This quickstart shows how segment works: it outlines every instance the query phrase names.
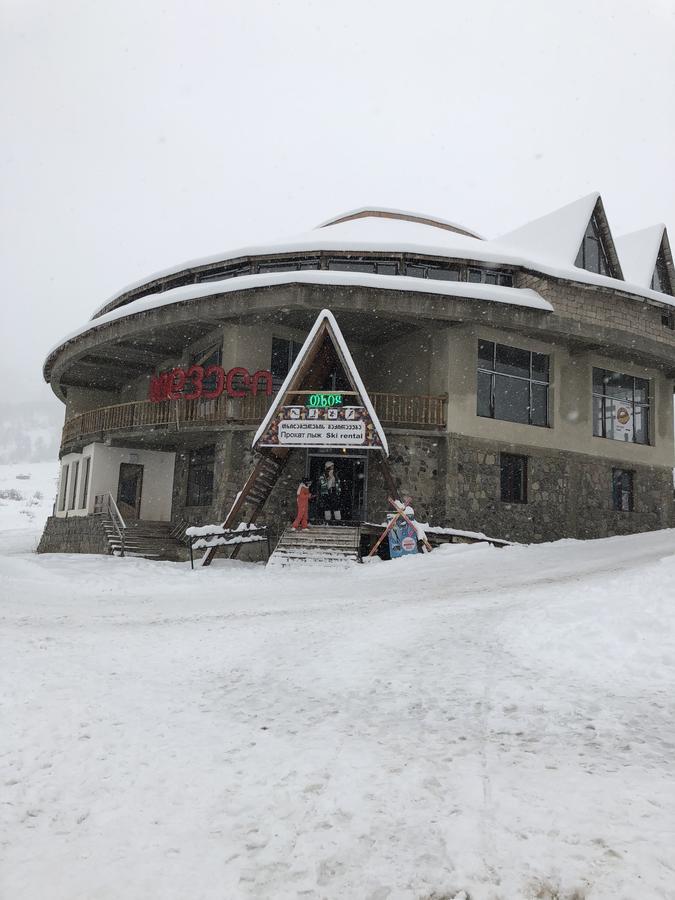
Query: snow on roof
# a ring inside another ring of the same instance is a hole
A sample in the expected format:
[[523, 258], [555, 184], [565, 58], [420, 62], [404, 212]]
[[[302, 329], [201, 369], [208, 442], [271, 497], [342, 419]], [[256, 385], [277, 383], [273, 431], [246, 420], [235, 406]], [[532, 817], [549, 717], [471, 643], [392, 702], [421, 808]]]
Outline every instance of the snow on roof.
[[666, 228], [665, 224], [657, 224], [647, 228], [617, 237], [615, 241], [625, 275], [628, 280], [644, 288], [649, 288], [651, 284], [657, 259], [661, 246]]
[[293, 283], [329, 285], [355, 286], [470, 298], [552, 312], [553, 306], [532, 289], [518, 289], [492, 285], [464, 282], [450, 282], [406, 276], [394, 276], [365, 273], [321, 270], [305, 270], [257, 274], [188, 285], [145, 296], [91, 320], [62, 339], [48, 352], [47, 359], [67, 342], [112, 321], [171, 304], [211, 295]]
[[517, 248], [529, 254], [573, 267], [587, 227], [600, 195], [596, 191], [561, 208], [527, 223], [520, 227], [497, 238], [495, 242], [505, 247]]
[[330, 333], [338, 346], [341, 355], [355, 386], [377, 432], [385, 455], [389, 456], [388, 443], [385, 434], [345, 340], [335, 318], [330, 310], [324, 308], [319, 314], [306, 339], [277, 394], [276, 400], [271, 406], [254, 437], [251, 446], [255, 447], [283, 402], [290, 386], [293, 382], [311, 347], [314, 339], [324, 322], [328, 323]]
[[[420, 222], [375, 216], [352, 219], [322, 227], [283, 241], [243, 248], [182, 264], [142, 280], [118, 293], [103, 305], [102, 309], [132, 290], [156, 280], [195, 268], [227, 262], [242, 257], [268, 257], [283, 254], [301, 254], [309, 252], [330, 251], [353, 253], [406, 253], [456, 260], [473, 260], [487, 264], [521, 267], [562, 279], [618, 290], [664, 304], [675, 305], [675, 300], [652, 290], [642, 281], [633, 281], [631, 276], [625, 281], [578, 268], [574, 264], [586, 227], [600, 197], [599, 193], [595, 192], [550, 214], [492, 240], [484, 240]], [[249, 275], [231, 279], [236, 283], [230, 290], [245, 289]], [[392, 289], [410, 290], [409, 286], [399, 281], [390, 285]], [[215, 280], [206, 287], [205, 293], [222, 288]], [[435, 283], [433, 288], [414, 288], [445, 294]], [[294, 272], [290, 281], [306, 280]], [[315, 272], [316, 284], [320, 276]]]

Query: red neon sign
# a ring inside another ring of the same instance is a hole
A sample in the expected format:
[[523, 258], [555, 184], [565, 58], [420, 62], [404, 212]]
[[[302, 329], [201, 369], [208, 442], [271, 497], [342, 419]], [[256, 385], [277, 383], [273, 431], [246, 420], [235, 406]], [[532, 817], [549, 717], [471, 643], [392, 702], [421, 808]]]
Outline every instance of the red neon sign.
[[[226, 372], [220, 365], [210, 365], [205, 368], [198, 365], [192, 365], [188, 369], [176, 368], [168, 372], [161, 373], [151, 378], [149, 389], [149, 399], [154, 402], [161, 402], [165, 400], [193, 400], [197, 399], [214, 400], [224, 392], [230, 397], [243, 399], [249, 391], [254, 397], [262, 388], [267, 396], [271, 396], [273, 389], [272, 373], [267, 370], [260, 370], [251, 375], [245, 367], [235, 367]], [[204, 382], [210, 383], [206, 388]], [[209, 386], [212, 380], [213, 388]]]

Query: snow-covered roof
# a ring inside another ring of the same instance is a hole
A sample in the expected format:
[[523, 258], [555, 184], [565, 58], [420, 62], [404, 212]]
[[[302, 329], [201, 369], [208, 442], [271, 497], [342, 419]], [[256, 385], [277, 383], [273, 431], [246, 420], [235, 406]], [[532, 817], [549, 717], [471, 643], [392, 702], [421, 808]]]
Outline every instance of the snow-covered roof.
[[[574, 265], [585, 230], [593, 213], [597, 211], [607, 232], [607, 237], [617, 270], [621, 268], [607, 224], [599, 193], [595, 192], [556, 211], [491, 240], [484, 240], [424, 222], [425, 216], [409, 213], [406, 218], [380, 216], [377, 210], [368, 215], [335, 221], [289, 239], [241, 248], [183, 264], [144, 279], [118, 293], [99, 309], [105, 309], [129, 292], [154, 281], [189, 270], [246, 257], [271, 257], [284, 254], [300, 254], [316, 252], [369, 253], [403, 253], [457, 260], [470, 260], [490, 265], [521, 267], [554, 277], [617, 290], [656, 302], [675, 305], [673, 298], [650, 289], [638, 272], [638, 280], [630, 276], [625, 280], [587, 271]], [[230, 291], [260, 285], [260, 281], [249, 281], [250, 275], [231, 279], [237, 284]], [[439, 281], [432, 288], [421, 287], [425, 280], [417, 279], [415, 290], [446, 294]], [[224, 290], [222, 283], [215, 281], [195, 288], [213, 292]], [[411, 286], [398, 281], [386, 286], [396, 289], [412, 290]], [[308, 280], [318, 284], [322, 273], [314, 272]], [[172, 289], [164, 293], [180, 300], [185, 298]], [[299, 273], [293, 273], [293, 280], [307, 280]], [[462, 294], [467, 295], [468, 284], [462, 283]]]
[[304, 270], [254, 274], [229, 279], [192, 284], [147, 295], [95, 318], [61, 339], [48, 353], [47, 359], [65, 343], [105, 324], [122, 318], [171, 304], [212, 295], [287, 284], [303, 284], [355, 286], [470, 298], [549, 312], [553, 311], [552, 305], [532, 289], [517, 289], [501, 286], [476, 283], [440, 281], [409, 276], [394, 276], [355, 272], [320, 270]]
[[657, 224], [646, 228], [617, 237], [616, 243], [621, 259], [625, 277], [632, 282], [645, 288], [649, 288], [651, 284], [657, 259], [663, 240], [666, 229], [665, 224]]

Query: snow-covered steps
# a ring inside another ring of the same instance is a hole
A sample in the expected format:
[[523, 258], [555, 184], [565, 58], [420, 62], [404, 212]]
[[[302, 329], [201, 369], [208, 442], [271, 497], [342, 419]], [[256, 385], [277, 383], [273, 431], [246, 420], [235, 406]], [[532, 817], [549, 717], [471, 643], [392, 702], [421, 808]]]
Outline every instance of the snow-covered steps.
[[294, 531], [291, 527], [285, 530], [275, 550], [268, 561], [268, 566], [295, 566], [344, 567], [359, 561], [360, 528], [352, 526], [310, 525], [307, 529]]
[[[172, 533], [176, 527], [173, 523], [142, 520], [128, 521], [124, 534], [124, 555], [159, 560], [176, 560], [182, 558], [184, 554], [184, 550]], [[122, 555], [122, 543], [117, 530], [110, 520], [106, 519], [103, 523], [112, 555]]]

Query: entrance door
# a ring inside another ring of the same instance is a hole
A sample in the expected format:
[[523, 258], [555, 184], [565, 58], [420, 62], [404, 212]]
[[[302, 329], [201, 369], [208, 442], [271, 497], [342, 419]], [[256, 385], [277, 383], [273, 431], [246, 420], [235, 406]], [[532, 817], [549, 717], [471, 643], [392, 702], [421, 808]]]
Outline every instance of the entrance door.
[[367, 456], [354, 456], [337, 452], [336, 453], [308, 454], [307, 470], [311, 483], [311, 492], [317, 496], [310, 504], [310, 521], [317, 524], [324, 520], [324, 514], [320, 504], [319, 493], [319, 477], [324, 473], [326, 461], [333, 462], [336, 476], [339, 478], [341, 487], [340, 498], [340, 508], [342, 522], [363, 522], [366, 506]]
[[143, 474], [143, 465], [139, 464], [121, 463], [120, 465], [117, 498], [117, 505], [123, 518], [136, 519], [140, 518], [141, 497]]

